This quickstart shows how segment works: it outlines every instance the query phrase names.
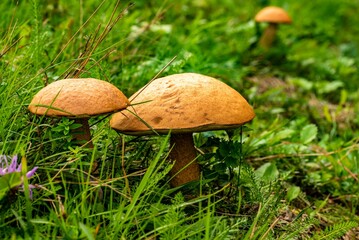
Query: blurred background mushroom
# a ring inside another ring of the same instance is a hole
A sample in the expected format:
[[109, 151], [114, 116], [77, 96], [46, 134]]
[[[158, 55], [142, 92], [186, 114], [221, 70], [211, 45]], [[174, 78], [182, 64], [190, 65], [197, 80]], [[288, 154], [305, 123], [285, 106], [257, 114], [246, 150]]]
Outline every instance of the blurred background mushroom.
[[121, 133], [138, 136], [156, 134], [154, 133], [165, 134], [171, 133], [170, 141], [171, 147], [171, 151], [168, 158], [175, 163], [170, 173], [171, 177], [171, 185], [175, 187], [193, 181], [200, 180], [200, 168], [196, 161], [197, 153], [194, 145], [192, 133], [197, 132], [237, 128], [253, 119], [255, 114], [252, 108], [244, 98], [235, 90], [224, 83], [212, 77], [194, 73], [185, 73], [181, 74], [176, 74], [157, 79], [142, 88], [129, 98], [132, 106], [127, 108], [128, 111], [114, 114], [110, 122], [111, 127]]
[[293, 21], [285, 10], [279, 7], [273, 6], [269, 6], [264, 8], [257, 13], [255, 17], [255, 21], [258, 23], [264, 22], [269, 24], [268, 25], [261, 36], [259, 41], [259, 45], [265, 49], [269, 49], [272, 45], [275, 39], [277, 30], [279, 24], [289, 24]]

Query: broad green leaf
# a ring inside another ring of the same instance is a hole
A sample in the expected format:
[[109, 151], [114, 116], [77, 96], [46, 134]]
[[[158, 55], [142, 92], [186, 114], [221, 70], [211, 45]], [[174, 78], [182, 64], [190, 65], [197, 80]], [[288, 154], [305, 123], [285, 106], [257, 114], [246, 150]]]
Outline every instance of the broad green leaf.
[[229, 142], [225, 141], [221, 141], [223, 142], [220, 142], [220, 145], [218, 150], [221, 156], [227, 156], [230, 152], [231, 150]]
[[213, 166], [213, 167], [215, 171], [219, 173], [223, 173], [225, 172], [227, 168], [225, 163], [219, 163]]
[[317, 126], [313, 124], [309, 124], [309, 125], [304, 126], [301, 132], [300, 133], [300, 139], [303, 144], [307, 144], [314, 140], [316, 138], [317, 134]]
[[21, 177], [21, 173], [19, 172], [15, 172], [7, 174], [6, 174], [0, 177], [0, 190], [5, 189], [10, 189], [14, 187], [19, 186], [22, 182]]
[[331, 82], [324, 82], [317, 84], [320, 86], [317, 86], [318, 90], [318, 92], [322, 94], [325, 93], [329, 93], [335, 91], [340, 88], [343, 87], [344, 83], [341, 81], [333, 81]]
[[278, 169], [277, 168], [275, 163], [265, 163], [255, 171], [256, 175], [262, 179], [264, 181], [268, 182], [273, 181], [278, 177], [279, 173]]
[[287, 201], [290, 202], [296, 198], [297, 198], [300, 192], [300, 187], [296, 186], [291, 186], [288, 190], [286, 196]]
[[3, 199], [3, 198], [6, 194], [7, 191], [3, 190], [0, 190], [0, 200]]
[[16, 172], [12, 173], [6, 174], [0, 177], [0, 200], [6, 195], [7, 191], [17, 186], [21, 185], [22, 182], [21, 177], [21, 173], [19, 172]]
[[293, 78], [289, 79], [290, 82], [296, 86], [297, 86], [305, 90], [310, 90], [312, 89], [314, 84], [313, 83], [313, 82], [303, 78]]
[[274, 135], [274, 142], [276, 142], [280, 141], [284, 139], [290, 138], [295, 132], [294, 130], [290, 129], [285, 129], [281, 131], [280, 131]]
[[93, 230], [92, 229], [81, 222], [80, 221], [79, 226], [82, 231], [82, 232], [86, 237], [86, 238], [90, 240], [95, 239], [93, 234]]

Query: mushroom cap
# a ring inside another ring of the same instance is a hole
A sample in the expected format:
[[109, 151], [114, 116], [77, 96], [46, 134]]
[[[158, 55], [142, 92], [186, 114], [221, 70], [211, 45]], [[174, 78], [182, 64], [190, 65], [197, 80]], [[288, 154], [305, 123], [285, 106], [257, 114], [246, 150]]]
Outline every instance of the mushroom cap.
[[131, 135], [146, 135], [155, 133], [145, 124], [151, 126], [157, 133], [167, 133], [171, 130], [172, 133], [185, 133], [234, 128], [252, 120], [255, 114], [252, 108], [244, 98], [235, 90], [219, 80], [204, 75], [193, 73], [182, 73], [160, 78], [155, 80], [132, 95], [130, 99], [132, 105], [127, 108], [130, 111], [124, 111], [120, 113], [115, 113], [110, 121], [111, 127], [120, 132]]
[[290, 17], [287, 12], [283, 9], [279, 7], [273, 6], [269, 6], [264, 8], [257, 13], [255, 17], [255, 21], [258, 22], [280, 23], [283, 23], [290, 24], [292, 21]]
[[117, 88], [108, 82], [91, 78], [80, 78], [76, 79], [65, 79], [56, 81], [48, 85], [39, 91], [33, 98], [28, 108], [30, 112], [39, 115], [44, 115], [54, 117], [62, 116], [73, 117], [85, 117], [114, 112], [124, 109], [129, 105], [129, 102], [125, 95]]

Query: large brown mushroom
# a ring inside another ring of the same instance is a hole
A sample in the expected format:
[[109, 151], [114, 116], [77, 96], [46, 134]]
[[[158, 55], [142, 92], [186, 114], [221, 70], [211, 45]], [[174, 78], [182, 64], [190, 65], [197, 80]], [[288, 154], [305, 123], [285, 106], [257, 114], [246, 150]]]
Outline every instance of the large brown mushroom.
[[235, 90], [224, 83], [214, 78], [194, 73], [182, 73], [160, 78], [155, 80], [135, 93], [130, 99], [132, 107], [128, 107], [128, 111], [114, 114], [110, 122], [111, 127], [121, 133], [132, 135], [149, 135], [155, 133], [166, 134], [171, 131], [170, 143], [172, 147], [169, 157], [175, 163], [170, 173], [172, 177], [171, 186], [178, 186], [194, 180], [199, 180], [200, 174], [199, 164], [195, 160], [197, 156], [192, 135], [195, 132], [200, 132], [204, 131], [236, 128], [247, 122], [251, 121], [255, 115], [253, 109], [243, 97]]
[[48, 85], [39, 91], [33, 98], [28, 108], [29, 111], [37, 115], [44, 115], [50, 117], [66, 117], [75, 119], [75, 122], [82, 125], [74, 135], [75, 140], [86, 142], [87, 147], [93, 147], [88, 120], [92, 116], [106, 114], [116, 112], [124, 109], [129, 105], [129, 101], [121, 91], [113, 85], [108, 82], [91, 78], [79, 78], [77, 79], [65, 79], [56, 81]]
[[261, 37], [259, 41], [259, 45], [265, 49], [269, 49], [274, 41], [278, 27], [278, 24], [290, 24], [292, 21], [290, 17], [285, 10], [279, 7], [273, 6], [269, 6], [264, 8], [256, 14], [255, 19], [256, 22], [264, 22], [268, 23], [268, 25]]

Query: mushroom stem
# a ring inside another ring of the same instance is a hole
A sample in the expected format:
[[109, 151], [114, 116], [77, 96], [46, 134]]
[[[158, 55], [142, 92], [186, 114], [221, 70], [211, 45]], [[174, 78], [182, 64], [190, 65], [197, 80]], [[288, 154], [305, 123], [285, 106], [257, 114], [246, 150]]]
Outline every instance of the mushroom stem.
[[200, 170], [199, 165], [196, 160], [194, 160], [197, 156], [196, 150], [194, 146], [194, 142], [193, 140], [192, 133], [187, 133], [183, 134], [171, 134], [170, 142], [172, 149], [169, 155], [169, 159], [172, 161], [176, 161], [170, 172], [170, 176], [172, 177], [170, 184], [174, 187], [176, 187], [192, 181], [199, 180], [200, 178]]
[[88, 118], [76, 118], [75, 121], [75, 123], [77, 123], [81, 124], [81, 127], [77, 128], [73, 133], [74, 139], [82, 144], [86, 144], [84, 145], [88, 148], [93, 148], [93, 144], [91, 139], [90, 126], [89, 128]]
[[[74, 123], [78, 123], [82, 126], [78, 128], [72, 133], [73, 135], [75, 140], [79, 142], [80, 145], [88, 149], [93, 149], [94, 147], [91, 136], [90, 127], [88, 122], [89, 118], [76, 118]], [[91, 170], [91, 174], [98, 174], [99, 159], [95, 159], [92, 166]]]
[[265, 49], [268, 50], [272, 45], [275, 39], [277, 30], [278, 28], [278, 24], [276, 23], [269, 23], [269, 24], [262, 35], [259, 41], [259, 45]]

